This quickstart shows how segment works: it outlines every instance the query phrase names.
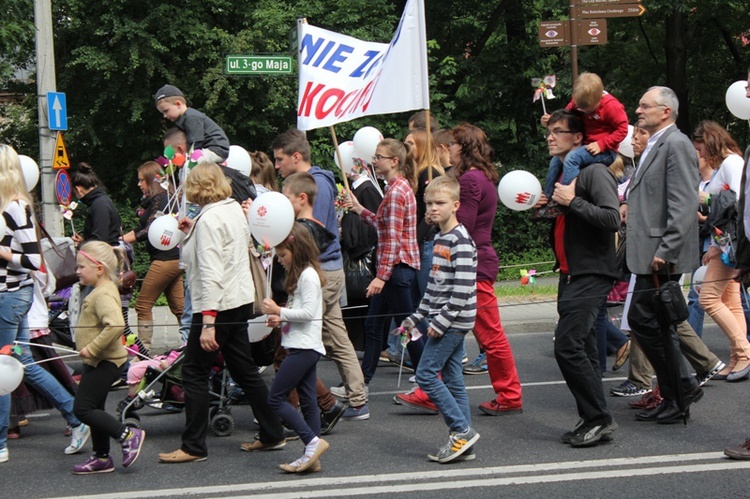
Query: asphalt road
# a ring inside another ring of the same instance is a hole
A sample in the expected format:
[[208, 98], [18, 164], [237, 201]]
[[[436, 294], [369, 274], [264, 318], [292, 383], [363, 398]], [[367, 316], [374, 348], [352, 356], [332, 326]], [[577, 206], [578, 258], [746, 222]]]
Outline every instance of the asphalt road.
[[[323, 472], [307, 476], [285, 475], [276, 467], [301, 455], [301, 442], [289, 442], [284, 450], [252, 454], [241, 452], [239, 445], [253, 436], [252, 417], [247, 405], [233, 408], [237, 429], [230, 437], [209, 437], [209, 458], [206, 462], [171, 465], [157, 463], [157, 453], [178, 449], [184, 416], [180, 414], [162, 414], [150, 409], [141, 411], [147, 438], [140, 460], [127, 471], [119, 467], [121, 457], [115, 454], [116, 472], [97, 476], [73, 476], [69, 468], [87, 457], [87, 451], [75, 456], [65, 456], [64, 422], [56, 413], [32, 416], [30, 425], [23, 429], [23, 438], [9, 442], [10, 462], [0, 465], [3, 497], [232, 497], [252, 496], [291, 497], [375, 496], [401, 494], [419, 498], [452, 497], [748, 497], [750, 488], [750, 463], [725, 460], [721, 450], [750, 436], [749, 383], [711, 382], [705, 386], [706, 396], [692, 408], [692, 418], [687, 426], [637, 422], [626, 398], [608, 398], [619, 427], [611, 443], [578, 450], [560, 443], [559, 435], [573, 427], [577, 420], [573, 400], [563, 382], [552, 354], [552, 333], [548, 330], [510, 334], [524, 390], [524, 414], [513, 416], [493, 417], [480, 414], [476, 406], [493, 395], [487, 375], [467, 376], [474, 425], [481, 435], [475, 461], [442, 465], [428, 461], [426, 455], [446, 443], [447, 430], [440, 416], [421, 415], [392, 403], [399, 369], [382, 364], [370, 387], [370, 421], [340, 422], [328, 439], [332, 447], [322, 460]], [[708, 322], [703, 333], [708, 345], [725, 361], [728, 355], [728, 341], [716, 326]], [[319, 374], [332, 385], [339, 379], [332, 362], [320, 361]], [[622, 382], [626, 367], [606, 376], [604, 385], [608, 389]], [[126, 393], [118, 390], [109, 396], [108, 407], [112, 408]], [[471, 359], [477, 348], [473, 340], [468, 346]]]

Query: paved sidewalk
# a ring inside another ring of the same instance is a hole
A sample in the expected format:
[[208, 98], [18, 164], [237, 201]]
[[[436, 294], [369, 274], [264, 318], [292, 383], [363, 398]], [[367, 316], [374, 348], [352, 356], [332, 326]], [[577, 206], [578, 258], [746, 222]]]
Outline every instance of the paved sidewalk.
[[[534, 332], [553, 332], [557, 321], [556, 301], [554, 296], [548, 297], [535, 297], [531, 299], [505, 298], [499, 302], [501, 319], [507, 334], [518, 334]], [[178, 321], [170, 312], [168, 307], [154, 307], [154, 327], [152, 347], [155, 353], [161, 353], [169, 349], [179, 347], [180, 340], [178, 330]], [[130, 309], [129, 322], [133, 331], [137, 333], [137, 320], [135, 311]], [[366, 314], [366, 310], [362, 308], [362, 315]]]

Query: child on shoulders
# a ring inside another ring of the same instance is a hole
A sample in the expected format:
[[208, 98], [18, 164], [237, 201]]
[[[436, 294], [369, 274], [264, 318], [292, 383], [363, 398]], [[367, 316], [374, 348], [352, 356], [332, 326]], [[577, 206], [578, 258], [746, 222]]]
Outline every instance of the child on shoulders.
[[175, 125], [187, 135], [187, 142], [188, 148], [194, 147], [195, 150], [202, 150], [203, 156], [199, 161], [222, 163], [228, 158], [230, 145], [227, 136], [221, 127], [205, 114], [193, 108], [188, 107], [183, 93], [176, 87], [172, 85], [165, 85], [155, 93], [155, 104], [158, 111], [167, 119], [175, 123]]
[[[583, 118], [585, 132], [584, 145], [571, 151], [566, 157], [564, 163], [558, 158], [552, 157], [545, 183], [544, 193], [549, 200], [546, 207], [538, 211], [537, 216], [553, 219], [561, 213], [557, 204], [551, 201], [555, 183], [559, 182], [564, 185], [569, 185], [578, 175], [582, 167], [595, 163], [601, 163], [608, 166], [616, 159], [619, 145], [628, 134], [628, 121], [627, 114], [621, 102], [604, 90], [601, 78], [593, 73], [582, 73], [578, 79], [573, 89], [572, 99], [566, 108], [579, 114]], [[550, 115], [544, 115], [541, 120], [542, 125], [546, 127]], [[550, 132], [546, 132], [547, 140], [550, 140]]]

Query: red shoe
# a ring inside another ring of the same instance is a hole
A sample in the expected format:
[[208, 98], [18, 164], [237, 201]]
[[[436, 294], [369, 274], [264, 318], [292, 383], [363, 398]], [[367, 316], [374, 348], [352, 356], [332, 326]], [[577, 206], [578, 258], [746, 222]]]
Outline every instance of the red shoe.
[[436, 415], [440, 413], [437, 407], [429, 398], [424, 391], [419, 388], [407, 393], [402, 393], [396, 394], [395, 398], [397, 399], [400, 404], [414, 409], [427, 414]]
[[486, 414], [494, 416], [503, 415], [519, 414], [523, 412], [522, 405], [511, 406], [500, 403], [494, 399], [490, 401], [481, 403], [479, 406], [480, 411]]
[[656, 408], [662, 401], [662, 398], [660, 394], [659, 385], [650, 393], [645, 394], [640, 400], [634, 401], [629, 402], [628, 404], [631, 408], [638, 409], [646, 409], [648, 410]]

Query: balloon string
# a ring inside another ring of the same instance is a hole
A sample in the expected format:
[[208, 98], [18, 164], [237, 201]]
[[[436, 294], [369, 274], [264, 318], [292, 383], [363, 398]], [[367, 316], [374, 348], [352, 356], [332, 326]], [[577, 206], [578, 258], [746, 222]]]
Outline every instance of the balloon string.
[[60, 347], [51, 346], [38, 344], [34, 343], [26, 342], [16, 340], [14, 342], [15, 344], [32, 346], [54, 350], [56, 350], [78, 354], [76, 350]]
[[74, 354], [63, 355], [39, 361], [32, 362], [27, 364], [23, 364], [24, 367], [33, 365], [37, 365], [48, 362], [65, 358], [74, 357], [79, 357], [78, 353], [74, 353]]

